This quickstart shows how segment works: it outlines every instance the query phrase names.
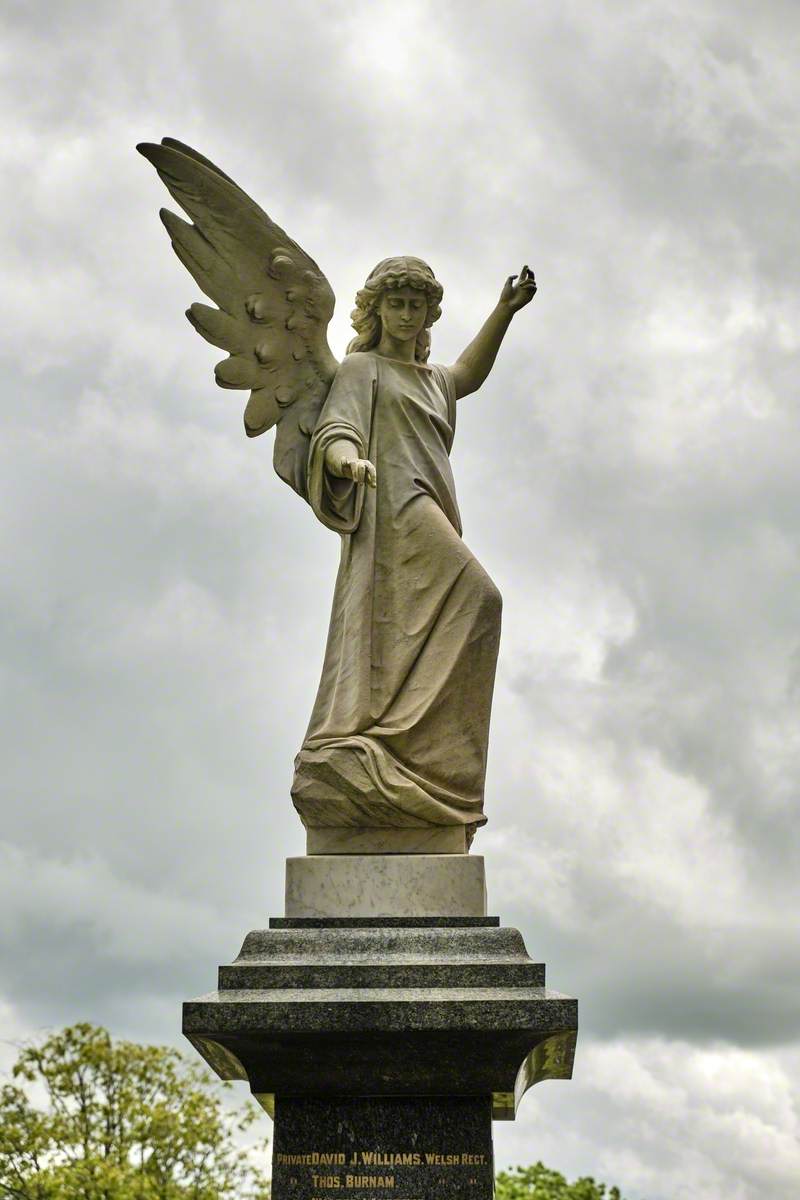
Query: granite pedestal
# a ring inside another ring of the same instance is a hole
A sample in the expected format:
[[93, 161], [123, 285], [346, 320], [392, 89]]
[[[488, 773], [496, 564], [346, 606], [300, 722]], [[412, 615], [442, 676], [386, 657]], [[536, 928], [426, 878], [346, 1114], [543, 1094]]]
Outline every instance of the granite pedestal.
[[[512, 1119], [526, 1090], [540, 1080], [570, 1078], [577, 1030], [577, 1001], [545, 987], [545, 966], [530, 960], [518, 930], [501, 928], [497, 917], [483, 915], [485, 892], [470, 901], [479, 911], [430, 916], [422, 880], [418, 913], [406, 894], [397, 906], [412, 911], [375, 914], [369, 887], [349, 915], [296, 915], [270, 919], [269, 928], [248, 933], [237, 960], [219, 970], [218, 990], [184, 1005], [183, 1031], [221, 1078], [247, 1080], [254, 1095], [275, 1119], [273, 1164], [275, 1200], [328, 1200], [338, 1192], [356, 1198], [388, 1192], [397, 1200], [437, 1196], [489, 1200], [492, 1194], [491, 1120]], [[468, 871], [483, 882], [482, 862], [472, 859]], [[429, 886], [438, 869], [431, 860]], [[326, 907], [318, 896], [309, 908]]]

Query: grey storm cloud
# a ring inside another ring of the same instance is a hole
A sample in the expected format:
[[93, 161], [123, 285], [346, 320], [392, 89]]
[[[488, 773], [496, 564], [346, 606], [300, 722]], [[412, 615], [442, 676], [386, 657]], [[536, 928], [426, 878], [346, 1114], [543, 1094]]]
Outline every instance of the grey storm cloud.
[[168, 198], [134, 143], [176, 135], [215, 159], [319, 261], [338, 295], [330, 345], [343, 354], [353, 294], [379, 258], [408, 251], [430, 259], [446, 290], [432, 355], [453, 362], [491, 307], [505, 276], [529, 260], [541, 285], [534, 305], [515, 321], [485, 391], [462, 405], [453, 459], [467, 539], [505, 594], [504, 629], [492, 734], [484, 852], [492, 905], [548, 964], [550, 984], [582, 999], [575, 1081], [536, 1089], [514, 1126], [497, 1131], [498, 1162], [544, 1160], [619, 1183], [629, 1200], [791, 1200], [798, 1175], [797, 781], [800, 776], [797, 378], [800, 310], [795, 269], [799, 13], [794, 3], [530, 3], [434, 2], [162, 3], [7, 4], [0, 94], [10, 121], [3, 142], [0, 460], [0, 752], [3, 786], [0, 886], [1, 1009], [14, 1036], [85, 1017], [154, 1042], [177, 1039], [179, 1001], [205, 990], [248, 930], [282, 909], [283, 858], [303, 850], [287, 789], [320, 669], [338, 545], [271, 471], [269, 437], [248, 442], [241, 432], [242, 397], [213, 387], [213, 355], [182, 317], [198, 291], [171, 253], [156, 211]]

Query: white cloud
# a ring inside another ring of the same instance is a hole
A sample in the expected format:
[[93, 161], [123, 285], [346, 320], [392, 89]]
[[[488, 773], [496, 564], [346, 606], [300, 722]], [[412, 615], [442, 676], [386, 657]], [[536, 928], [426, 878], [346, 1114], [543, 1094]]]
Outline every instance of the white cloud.
[[633, 1200], [714, 1200], [721, 1196], [744, 1200], [759, 1195], [781, 1200], [792, 1200], [800, 1167], [798, 1143], [797, 1091], [791, 1076], [797, 1051], [786, 1056], [756, 1054], [717, 1042], [704, 1047], [656, 1038], [583, 1044], [572, 1083], [540, 1085], [525, 1097], [515, 1125], [496, 1127], [496, 1151], [499, 1165], [530, 1162], [541, 1156], [546, 1161], [570, 1161], [570, 1175], [591, 1174], [599, 1180], [626, 1180], [625, 1196]]
[[559, 1117], [543, 1138], [522, 1120], [520, 1157], [593, 1172], [649, 1199], [790, 1197], [789, 1107], [798, 1054], [775, 1049], [798, 1038], [794, 805], [798, 767], [797, 478], [797, 284], [794, 273], [797, 74], [790, 50], [797, 6], [696, 4], [542, 3], [461, 3], [293, 5], [163, 3], [72, 4], [7, 11], [2, 94], [16, 116], [0, 151], [4, 171], [0, 519], [4, 822], [9, 888], [2, 921], [8, 1023], [21, 1029], [88, 1015], [154, 1041], [170, 1040], [182, 998], [205, 989], [246, 930], [280, 909], [283, 858], [303, 845], [286, 790], [319, 670], [338, 546], [271, 473], [269, 441], [241, 437], [241, 398], [213, 388], [214, 351], [197, 340], [182, 316], [197, 289], [171, 254], [155, 211], [168, 198], [133, 143], [173, 133], [217, 159], [322, 263], [339, 297], [330, 343], [342, 353], [352, 295], [375, 260], [399, 249], [429, 256], [446, 289], [433, 355], [451, 361], [478, 327], [507, 274], [529, 258], [541, 283], [535, 306], [514, 323], [485, 393], [464, 403], [454, 457], [467, 538], [505, 593], [505, 629], [494, 715], [484, 850], [493, 904], [548, 961], [552, 985], [581, 996], [583, 1026], [574, 1085], [553, 1086]]

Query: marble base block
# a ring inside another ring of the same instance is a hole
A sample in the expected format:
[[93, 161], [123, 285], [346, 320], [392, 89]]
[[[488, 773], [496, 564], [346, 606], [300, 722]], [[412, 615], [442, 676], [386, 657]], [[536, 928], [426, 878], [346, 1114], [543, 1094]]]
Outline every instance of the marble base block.
[[286, 864], [285, 915], [294, 918], [418, 917], [484, 917], [487, 912], [484, 857], [461, 854], [423, 855], [318, 855], [288, 858]]

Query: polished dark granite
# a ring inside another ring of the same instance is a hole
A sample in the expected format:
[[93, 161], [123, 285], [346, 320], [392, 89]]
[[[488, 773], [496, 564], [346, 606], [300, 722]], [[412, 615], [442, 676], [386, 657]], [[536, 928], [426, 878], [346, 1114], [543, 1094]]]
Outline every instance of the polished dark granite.
[[248, 935], [235, 962], [219, 969], [219, 990], [184, 1004], [184, 1032], [221, 1077], [248, 1079], [253, 1092], [270, 1111], [277, 1096], [320, 1097], [330, 1102], [369, 1096], [486, 1098], [496, 1119], [512, 1119], [524, 1091], [540, 1079], [570, 1078], [577, 1026], [577, 1000], [545, 988], [545, 967], [529, 958], [519, 931], [501, 928], [493, 918], [472, 920], [281, 920]]
[[404, 1099], [396, 1097], [347, 1099], [339, 1100], [277, 1097], [273, 1146], [273, 1194], [277, 1200], [328, 1200], [333, 1197], [369, 1200], [384, 1194], [396, 1200], [419, 1200], [433, 1196], [445, 1200], [490, 1200], [493, 1194], [492, 1113], [487, 1096], [455, 1098], [439, 1097]]

